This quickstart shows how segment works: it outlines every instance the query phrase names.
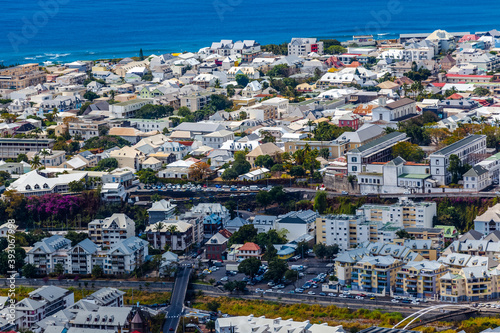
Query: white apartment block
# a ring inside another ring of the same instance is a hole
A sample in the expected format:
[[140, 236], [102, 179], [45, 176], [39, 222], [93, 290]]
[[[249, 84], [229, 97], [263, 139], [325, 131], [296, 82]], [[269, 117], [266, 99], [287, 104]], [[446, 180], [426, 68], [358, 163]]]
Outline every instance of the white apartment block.
[[89, 238], [95, 243], [104, 247], [102, 248], [108, 248], [129, 238], [135, 236], [135, 222], [124, 214], [116, 213], [109, 217], [101, 220], [97, 219], [89, 223], [88, 226]]
[[133, 236], [113, 245], [107, 252], [104, 264], [104, 270], [105, 274], [120, 275], [131, 273], [134, 269], [142, 265], [148, 255], [148, 248], [149, 244], [148, 242], [137, 237]]
[[437, 212], [437, 207], [435, 202], [415, 202], [404, 197], [399, 199], [398, 203], [391, 205], [384, 205], [366, 204], [360, 207], [356, 212], [365, 216], [368, 221], [375, 222], [379, 222], [384, 224], [389, 223], [398, 228], [432, 228], [433, 224], [433, 219]]
[[318, 42], [316, 38], [292, 38], [291, 42], [288, 45], [288, 55], [303, 56], [307, 56], [309, 53], [314, 52], [319, 54], [323, 54], [323, 42]]
[[276, 110], [279, 118], [281, 118], [284, 114], [288, 113], [289, 100], [284, 98], [276, 97], [275, 97], [268, 100], [262, 101], [261, 104], [265, 106], [274, 107]]
[[32, 249], [27, 252], [27, 262], [37, 267], [38, 273], [42, 275], [54, 272], [54, 268], [58, 263], [65, 267], [66, 263], [66, 251], [71, 248], [71, 241], [59, 235], [55, 235], [35, 243]]
[[222, 147], [223, 143], [229, 140], [234, 140], [234, 133], [230, 131], [226, 130], [221, 130], [215, 132], [204, 135], [203, 134], [202, 141], [204, 146], [207, 146], [216, 149], [218, 149]]
[[438, 185], [446, 185], [450, 183], [452, 179], [452, 174], [448, 171], [450, 156], [456, 154], [462, 163], [473, 165], [477, 162], [482, 159], [482, 155], [486, 153], [486, 135], [471, 135], [433, 153], [429, 157], [432, 177], [437, 181]]
[[136, 111], [144, 106], [149, 104], [153, 104], [153, 99], [133, 99], [131, 100], [115, 104], [111, 104], [109, 107], [112, 115], [117, 118], [130, 118], [134, 117]]
[[136, 128], [143, 132], [158, 131], [162, 132], [164, 128], [170, 128], [171, 124], [172, 124], [168, 118], [156, 119], [137, 119], [133, 118], [135, 119], [129, 119], [130, 123], [131, 126]]
[[408, 98], [403, 98], [399, 100], [392, 103], [386, 104], [386, 97], [379, 97], [379, 107], [372, 109], [372, 120], [376, 121], [381, 120], [389, 122], [408, 116], [417, 114], [416, 103], [415, 101]]

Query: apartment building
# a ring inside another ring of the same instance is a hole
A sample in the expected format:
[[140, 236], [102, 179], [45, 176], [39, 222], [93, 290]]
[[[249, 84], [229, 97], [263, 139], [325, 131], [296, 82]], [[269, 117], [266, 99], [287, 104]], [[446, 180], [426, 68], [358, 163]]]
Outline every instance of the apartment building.
[[261, 100], [261, 104], [267, 107], [272, 107], [276, 108], [278, 114], [278, 118], [282, 118], [284, 114], [288, 113], [289, 100], [287, 98], [275, 97], [270, 99], [262, 101]]
[[88, 226], [89, 239], [96, 244], [101, 245], [104, 249], [109, 248], [123, 241], [128, 238], [135, 236], [135, 222], [126, 215], [121, 213], [115, 213], [110, 217], [103, 219], [97, 219], [89, 223]]
[[352, 275], [352, 281], [351, 285], [353, 290], [378, 293], [388, 293], [391, 287], [394, 283], [396, 279], [396, 275], [402, 265], [403, 267], [404, 262], [391, 256], [367, 256], [357, 261], [357, 263], [353, 266]]
[[319, 42], [316, 38], [292, 38], [291, 42], [288, 45], [288, 55], [302, 56], [306, 56], [312, 52], [320, 54], [323, 54], [323, 42]]
[[486, 301], [493, 298], [497, 298], [500, 292], [500, 272], [496, 269], [492, 270], [488, 270], [483, 267], [466, 267], [455, 273], [449, 272], [440, 278], [440, 296], [441, 301], [451, 302], [456, 303], [462, 301], [467, 301], [471, 302], [478, 301]]
[[106, 257], [104, 263], [104, 270], [105, 274], [118, 275], [128, 274], [134, 271], [138, 267], [139, 267], [145, 262], [148, 255], [148, 242], [137, 237], [133, 236], [114, 244], [106, 253]]
[[66, 271], [70, 274], [80, 274], [84, 275], [92, 273], [93, 265], [93, 257], [97, 255], [100, 249], [96, 244], [89, 239], [85, 239], [70, 249], [67, 253], [66, 268], [65, 266]]
[[55, 235], [35, 243], [33, 247], [26, 253], [28, 263], [34, 265], [37, 269], [37, 273], [41, 275], [45, 275], [53, 272], [56, 265], [61, 264], [64, 268], [66, 265], [66, 251], [71, 248], [71, 241], [59, 235]]
[[348, 174], [357, 175], [365, 169], [366, 165], [375, 162], [385, 162], [391, 160], [392, 156], [392, 147], [400, 142], [409, 140], [405, 133], [397, 132], [393, 132], [376, 139], [366, 144], [347, 152]]
[[[433, 244], [432, 240], [424, 240], [420, 239], [418, 240], [410, 239], [406, 239], [400, 244], [409, 248], [414, 252], [420, 255], [427, 260], [437, 260], [439, 255], [438, 248], [432, 246]], [[399, 244], [401, 242], [395, 241], [396, 244]]]
[[106, 287], [100, 289], [85, 298], [91, 301], [100, 306], [111, 307], [123, 307], [124, 305], [123, 297], [126, 293], [125, 292], [115, 288]]
[[28, 294], [30, 299], [40, 302], [44, 305], [44, 312], [47, 317], [74, 304], [74, 293], [66, 289], [55, 286], [42, 286]]
[[438, 185], [446, 185], [450, 183], [452, 179], [452, 175], [448, 170], [450, 162], [450, 155], [456, 155], [463, 164], [468, 164], [473, 165], [483, 159], [484, 155], [486, 152], [486, 135], [471, 135], [429, 155], [431, 174], [433, 179], [436, 180]]
[[[46, 167], [49, 166], [53, 167], [58, 166], [65, 162], [66, 160], [66, 151], [52, 150], [46, 149], [48, 150], [44, 150], [37, 154], [39, 156], [41, 164]], [[27, 154], [28, 158], [32, 159], [35, 155], [35, 152]], [[43, 154], [45, 153], [46, 155]]]
[[108, 126], [106, 121], [102, 121], [88, 120], [77, 119], [77, 120], [68, 123], [68, 130], [70, 135], [75, 138], [80, 138], [85, 141], [91, 138], [96, 137], [100, 135], [100, 130]]
[[62, 86], [77, 85], [83, 85], [84, 82], [87, 77], [87, 73], [83, 73], [73, 72], [75, 73], [70, 73], [60, 76], [56, 78], [56, 83], [62, 85]]
[[133, 99], [119, 103], [109, 105], [109, 110], [114, 117], [123, 119], [124, 118], [134, 118], [135, 112], [144, 106], [149, 104], [153, 104], [153, 99]]
[[206, 244], [206, 259], [213, 260], [221, 260], [226, 259], [224, 255], [226, 251], [229, 238], [227, 238], [220, 232], [218, 232], [209, 239]]
[[156, 249], [164, 249], [166, 245], [173, 251], [184, 251], [192, 246], [194, 241], [193, 229], [193, 225], [184, 221], [178, 220], [164, 220], [147, 226], [145, 231], [147, 235], [147, 238], [152, 247]]
[[492, 207], [488, 208], [486, 212], [481, 215], [477, 216], [474, 220], [474, 230], [479, 232], [485, 235], [493, 232], [500, 231], [500, 204], [497, 204]]
[[476, 165], [463, 174], [463, 188], [467, 191], [471, 191], [478, 192], [492, 184], [489, 177], [489, 171], [485, 168], [480, 165]]
[[447, 274], [448, 270], [447, 266], [436, 261], [428, 260], [424, 260], [420, 261], [412, 261], [402, 266], [396, 275], [394, 293], [398, 295], [411, 296], [419, 298], [436, 298], [440, 297], [441, 277]]
[[146, 155], [142, 151], [135, 149], [131, 147], [126, 146], [118, 150], [114, 150], [110, 152], [109, 157], [116, 159], [118, 163], [118, 167], [123, 168], [127, 167], [136, 170], [140, 170], [142, 162], [146, 161]]
[[50, 150], [53, 148], [55, 140], [53, 139], [38, 139], [16, 138], [0, 138], [0, 159], [16, 159], [19, 154], [27, 154], [31, 152], [39, 152], [46, 149]]
[[153, 202], [152, 207], [148, 209], [149, 224], [151, 224], [162, 221], [168, 219], [174, 215], [177, 205], [170, 200], [161, 199], [163, 200]]
[[436, 202], [416, 202], [403, 197], [399, 199], [399, 202], [392, 205], [365, 204], [358, 209], [359, 213], [365, 215], [366, 219], [373, 222], [390, 223], [399, 228], [431, 228], [433, 224], [433, 219], [437, 214]]
[[234, 140], [234, 133], [231, 131], [225, 130], [221, 130], [219, 131], [218, 131], [203, 135], [202, 138], [203, 145], [206, 146], [216, 149], [218, 149], [222, 147], [223, 143], [229, 140]]
[[8, 89], [17, 90], [26, 88], [31, 86], [35, 86], [46, 82], [46, 72], [39, 70], [39, 63], [31, 63], [8, 68], [0, 70], [0, 89]]
[[240, 110], [243, 111], [247, 113], [249, 118], [261, 121], [266, 121], [272, 119], [277, 119], [278, 117], [278, 110], [277, 106], [273, 105], [266, 105], [258, 104], [260, 105], [253, 106], [246, 108]]
[[184, 95], [180, 97], [180, 107], [184, 106], [188, 108], [193, 112], [197, 111], [201, 109], [210, 102], [211, 97], [212, 93], [208, 92], [204, 93], [195, 93], [187, 95]]
[[300, 149], [304, 149], [307, 144], [312, 150], [316, 149], [319, 151], [324, 148], [326, 148], [329, 150], [329, 154], [328, 159], [335, 159], [339, 157], [343, 156], [347, 153], [350, 142], [348, 140], [340, 139], [329, 141], [304, 141], [300, 140], [296, 141], [289, 141], [284, 144], [285, 148], [285, 152], [292, 154]]
[[164, 128], [170, 128], [172, 124], [168, 117], [164, 117], [166, 118], [158, 119], [138, 119], [134, 118], [132, 119], [128, 119], [128, 122], [129, 120], [131, 126], [136, 128], [143, 132], [158, 131], [162, 132]]

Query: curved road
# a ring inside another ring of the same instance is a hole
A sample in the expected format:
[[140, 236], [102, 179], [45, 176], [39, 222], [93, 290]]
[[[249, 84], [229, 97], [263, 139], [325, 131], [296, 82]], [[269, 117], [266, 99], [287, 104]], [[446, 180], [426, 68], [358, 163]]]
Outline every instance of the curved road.
[[163, 333], [175, 332], [179, 323], [180, 316], [182, 315], [184, 304], [185, 297], [188, 285], [191, 272], [191, 268], [189, 264], [189, 266], [181, 266], [177, 274], [173, 291], [172, 293], [170, 305], [167, 307], [166, 312], [165, 321], [163, 327]]

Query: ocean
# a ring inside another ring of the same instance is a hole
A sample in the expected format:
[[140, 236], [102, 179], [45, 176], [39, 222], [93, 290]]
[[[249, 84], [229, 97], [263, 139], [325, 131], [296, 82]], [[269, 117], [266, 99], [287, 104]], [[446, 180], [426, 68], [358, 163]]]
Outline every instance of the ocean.
[[371, 34], [380, 39], [398, 37], [400, 33], [414, 33], [431, 32], [437, 29], [444, 29], [450, 32], [474, 32], [500, 28], [500, 0], [479, 1], [451, 0], [434, 1], [428, 0], [377, 0], [335, 1], [311, 0], [294, 2], [282, 0], [203, 0], [174, 1], [170, 0], [103, 0], [31, 0], [11, 1], [1, 0], [2, 18], [0, 22], [0, 62], [6, 64], [51, 61], [58, 62], [116, 57], [137, 56], [141, 47], [145, 55], [198, 50], [222, 39], [244, 40], [251, 39], [263, 44], [288, 42], [292, 37], [315, 37], [347, 40], [358, 34]]

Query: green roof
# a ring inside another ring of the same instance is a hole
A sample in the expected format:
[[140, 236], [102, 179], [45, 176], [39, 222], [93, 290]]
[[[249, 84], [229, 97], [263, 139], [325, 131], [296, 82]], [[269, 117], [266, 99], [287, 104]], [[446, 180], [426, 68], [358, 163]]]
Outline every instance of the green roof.
[[500, 152], [498, 153], [493, 155], [485, 159], [486, 161], [499, 160], [500, 160]]
[[395, 131], [378, 138], [366, 144], [352, 150], [352, 152], [362, 152], [385, 142], [393, 139], [399, 136], [404, 134], [404, 133], [396, 131]]
[[444, 235], [449, 236], [450, 236], [454, 235], [457, 231], [455, 226], [439, 225], [437, 225], [433, 227], [439, 229], [443, 229]]
[[431, 176], [428, 174], [401, 174], [401, 175], [397, 177], [400, 178], [417, 179], [425, 179]]
[[141, 102], [148, 101], [148, 99], [136, 99], [138, 98], [134, 99], [118, 103], [114, 104], [115, 105], [123, 106], [135, 104]]
[[482, 137], [486, 137], [483, 135], [471, 135], [454, 143], [435, 152], [430, 155], [446, 155], [458, 149], [463, 146], [468, 144]]

